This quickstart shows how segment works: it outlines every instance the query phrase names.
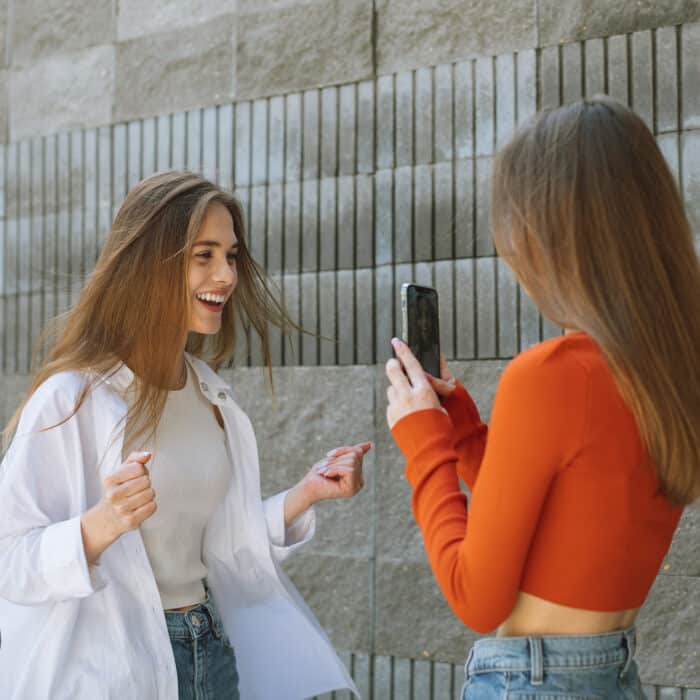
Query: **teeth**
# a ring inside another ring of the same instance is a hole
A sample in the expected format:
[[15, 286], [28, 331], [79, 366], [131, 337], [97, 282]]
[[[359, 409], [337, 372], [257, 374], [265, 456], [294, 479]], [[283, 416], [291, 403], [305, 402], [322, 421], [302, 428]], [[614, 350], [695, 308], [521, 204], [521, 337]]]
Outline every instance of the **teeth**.
[[198, 299], [214, 303], [223, 303], [225, 300], [225, 296], [222, 296], [209, 293], [204, 294], [198, 294], [196, 295]]

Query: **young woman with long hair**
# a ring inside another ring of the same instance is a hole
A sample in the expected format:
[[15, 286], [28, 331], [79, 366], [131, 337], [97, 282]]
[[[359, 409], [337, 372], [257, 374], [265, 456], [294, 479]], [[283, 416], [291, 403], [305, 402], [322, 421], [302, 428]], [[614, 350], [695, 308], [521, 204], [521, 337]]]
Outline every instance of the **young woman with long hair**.
[[250, 422], [237, 405], [228, 385], [216, 372], [234, 353], [237, 327], [257, 332], [270, 373], [268, 323], [284, 329], [294, 324], [271, 293], [263, 273], [248, 252], [241, 209], [233, 196], [193, 173], [164, 172], [145, 179], [128, 193], [77, 304], [60, 319], [52, 346], [4, 434], [8, 446], [0, 479], [0, 697], [9, 699], [142, 698], [165, 700], [197, 698], [300, 698], [353, 685], [324, 632], [278, 564], [314, 534], [314, 502], [352, 496], [363, 486], [362, 461], [370, 443], [334, 449], [289, 490], [262, 501], [256, 442]]
[[[500, 379], [489, 427], [482, 422], [475, 404], [443, 362], [440, 379], [427, 377], [407, 346], [394, 339], [398, 359], [388, 360], [388, 423], [407, 461], [406, 475], [413, 488], [413, 512], [422, 531], [430, 565], [453, 611], [469, 628], [496, 636], [476, 641], [466, 666], [465, 699], [526, 698], [644, 698], [635, 661], [635, 619], [661, 566], [684, 507], [700, 497], [700, 272], [691, 231], [674, 179], [645, 123], [627, 107], [603, 96], [542, 112], [521, 128], [496, 158], [493, 177], [492, 222], [496, 248], [543, 314], [568, 332], [523, 351], [508, 365]], [[468, 509], [457, 479], [461, 478], [472, 492]]]

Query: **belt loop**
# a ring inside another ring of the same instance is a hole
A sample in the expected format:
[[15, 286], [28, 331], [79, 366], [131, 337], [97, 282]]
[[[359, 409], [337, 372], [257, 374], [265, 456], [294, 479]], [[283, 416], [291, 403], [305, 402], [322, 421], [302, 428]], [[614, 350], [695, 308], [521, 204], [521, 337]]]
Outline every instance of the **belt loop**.
[[474, 654], [474, 646], [472, 646], [468, 654], [464, 667], [465, 680], [468, 680], [470, 676], [469, 671], [469, 666], [473, 658]]
[[634, 658], [636, 651], [636, 631], [634, 626], [633, 626], [623, 631], [623, 634], [626, 645], [626, 659], [619, 676], [622, 677], [628, 672]]
[[530, 656], [530, 683], [533, 685], [542, 685], [544, 681], [544, 665], [542, 639], [539, 637], [528, 637]]
[[219, 620], [216, 611], [211, 602], [207, 602], [202, 605], [209, 619], [210, 628], [215, 638], [219, 639], [222, 636], [221, 631], [221, 625]]

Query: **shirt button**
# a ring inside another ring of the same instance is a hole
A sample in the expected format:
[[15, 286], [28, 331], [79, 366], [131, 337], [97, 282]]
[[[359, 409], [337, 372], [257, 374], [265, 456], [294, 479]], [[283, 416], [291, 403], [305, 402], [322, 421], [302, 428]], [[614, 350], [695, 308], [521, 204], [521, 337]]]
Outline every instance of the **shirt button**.
[[207, 390], [208, 392], [208, 385], [204, 382], [203, 381], [200, 385], [201, 389], [206, 392]]
[[225, 400], [227, 396], [225, 392], [219, 392], [217, 395], [219, 399], [224, 400]]

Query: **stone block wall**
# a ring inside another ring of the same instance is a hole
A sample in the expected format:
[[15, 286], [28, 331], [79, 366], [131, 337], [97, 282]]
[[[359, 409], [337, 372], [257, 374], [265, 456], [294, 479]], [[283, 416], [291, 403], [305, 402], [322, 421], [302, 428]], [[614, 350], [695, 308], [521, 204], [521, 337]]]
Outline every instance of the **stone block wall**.
[[438, 0], [429, 3], [416, 0], [167, 0], [0, 0], [0, 141], [11, 141], [67, 129], [102, 126], [120, 121], [178, 111], [335, 84], [343, 84], [410, 69], [535, 48], [556, 47], [563, 43], [623, 34], [700, 20], [700, 0], [598, 0], [594, 3], [575, 0]]
[[[193, 169], [235, 191], [245, 206], [253, 255], [266, 266], [291, 312], [313, 335], [274, 338], [275, 397], [271, 398], [259, 369], [259, 349], [254, 342], [226, 372], [242, 405], [250, 413], [259, 438], [265, 493], [286, 487], [336, 443], [371, 438], [367, 489], [351, 503], [320, 504], [316, 543], [291, 562], [288, 569], [340, 649], [348, 652], [365, 697], [455, 697], [461, 683], [457, 667], [474, 637], [453, 619], [428, 570], [399, 456], [385, 428], [383, 363], [390, 353], [388, 341], [399, 329], [398, 287], [410, 279], [436, 286], [440, 294], [442, 346], [487, 416], [501, 369], [516, 352], [561, 331], [542, 318], [494, 252], [490, 236], [488, 186], [492, 156], [518, 123], [541, 107], [604, 91], [629, 103], [647, 120], [676, 175], [696, 231], [700, 229], [700, 2], [465, 2], [287, 0], [154, 2], [33, 0], [0, 4], [0, 60], [0, 130], [10, 142], [0, 147], [0, 419], [7, 419], [27, 384], [31, 353], [44, 322], [75, 301], [127, 190], [147, 174], [170, 167]], [[697, 699], [699, 690], [700, 516], [689, 508], [640, 618], [640, 662], [645, 683], [665, 687], [657, 697]]]

